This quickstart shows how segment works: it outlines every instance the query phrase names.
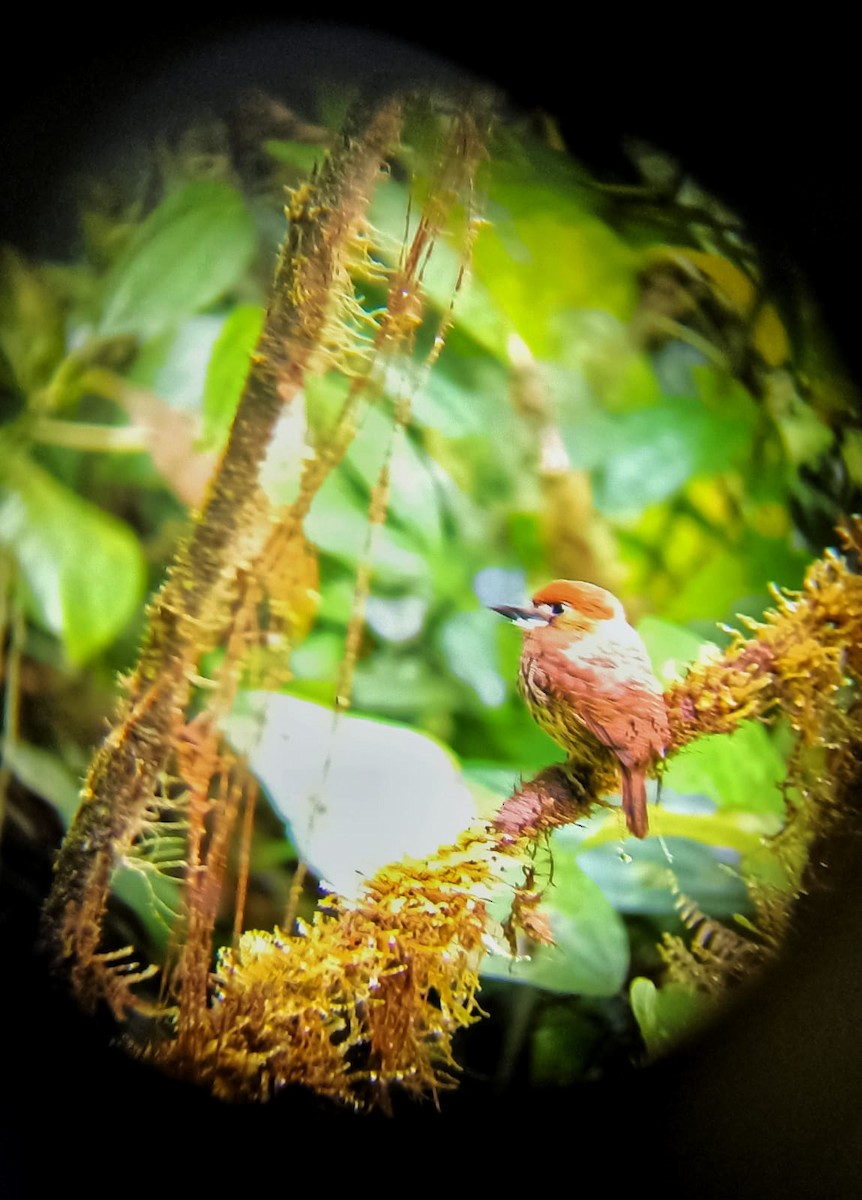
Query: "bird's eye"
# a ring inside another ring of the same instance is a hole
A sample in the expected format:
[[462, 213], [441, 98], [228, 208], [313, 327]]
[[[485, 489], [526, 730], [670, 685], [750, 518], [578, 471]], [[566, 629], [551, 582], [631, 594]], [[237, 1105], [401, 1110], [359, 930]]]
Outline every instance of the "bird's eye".
[[561, 615], [564, 610], [564, 604], [558, 602], [550, 605], [550, 608], [553, 615]]

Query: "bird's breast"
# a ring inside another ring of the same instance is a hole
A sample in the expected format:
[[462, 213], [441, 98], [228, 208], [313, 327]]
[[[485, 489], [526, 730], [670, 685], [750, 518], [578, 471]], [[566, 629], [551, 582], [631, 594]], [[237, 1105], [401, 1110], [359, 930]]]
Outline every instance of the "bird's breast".
[[660, 688], [641, 642], [625, 641], [619, 645], [594, 645], [551, 638], [528, 637], [525, 641], [520, 670], [520, 689], [539, 725], [572, 754], [593, 749], [598, 746], [608, 749], [624, 762], [646, 762], [662, 756], [669, 739], [666, 710]]
[[537, 724], [570, 754], [576, 753], [581, 756], [594, 756], [602, 753], [602, 743], [589, 729], [583, 715], [591, 693], [590, 682], [586, 676], [577, 681], [563, 680], [540, 656], [524, 655], [519, 674], [519, 688]]

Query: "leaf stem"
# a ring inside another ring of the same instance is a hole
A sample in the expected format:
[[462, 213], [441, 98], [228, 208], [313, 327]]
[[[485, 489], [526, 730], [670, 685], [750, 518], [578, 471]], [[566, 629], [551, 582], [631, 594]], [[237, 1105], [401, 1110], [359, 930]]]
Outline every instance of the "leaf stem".
[[135, 426], [118, 426], [79, 422], [47, 417], [38, 417], [30, 427], [33, 440], [43, 443], [88, 452], [132, 453], [148, 452], [150, 448], [149, 432], [143, 428]]

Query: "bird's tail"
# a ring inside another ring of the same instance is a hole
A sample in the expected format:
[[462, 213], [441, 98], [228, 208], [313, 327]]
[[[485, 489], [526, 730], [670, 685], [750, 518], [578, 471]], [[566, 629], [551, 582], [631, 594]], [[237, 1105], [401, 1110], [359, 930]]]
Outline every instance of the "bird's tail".
[[642, 766], [628, 767], [621, 763], [621, 784], [622, 806], [624, 811], [628, 830], [639, 838], [645, 837], [648, 831], [648, 822], [646, 784], [646, 772]]

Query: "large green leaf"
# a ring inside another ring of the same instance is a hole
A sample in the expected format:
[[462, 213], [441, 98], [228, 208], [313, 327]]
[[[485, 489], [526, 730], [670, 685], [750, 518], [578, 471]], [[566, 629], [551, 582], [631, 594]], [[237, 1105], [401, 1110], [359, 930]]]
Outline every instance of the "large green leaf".
[[[26, 392], [45, 384], [64, 353], [64, 325], [62, 309], [57, 296], [46, 283], [42, 273], [33, 268], [12, 247], [0, 247], [0, 370], [4, 358], [13, 372], [17, 386]], [[0, 382], [7, 383], [0, 375]]]
[[223, 315], [205, 314], [186, 319], [179, 327], [151, 340], [141, 348], [129, 373], [130, 380], [153, 392], [170, 407], [182, 410], [199, 412], [212, 353], [226, 322]]
[[354, 674], [354, 699], [358, 707], [399, 719], [418, 719], [428, 713], [444, 718], [457, 709], [464, 688], [444, 673], [435, 662], [409, 651], [403, 652], [393, 647], [382, 647], [379, 651], [358, 664]]
[[233, 287], [247, 268], [255, 250], [257, 238], [254, 223], [237, 190], [217, 180], [192, 181], [167, 197], [144, 221], [105, 278], [98, 332], [103, 336], [129, 332], [143, 339], [157, 336], [216, 301]]
[[784, 799], [780, 787], [786, 773], [786, 765], [782, 755], [764, 727], [754, 722], [745, 722], [731, 734], [702, 737], [676, 754], [668, 765], [664, 779], [668, 788], [683, 794], [702, 794], [708, 796], [720, 810], [734, 810], [780, 817], [784, 814]]
[[434, 370], [429, 374], [414, 401], [413, 418], [419, 425], [434, 429], [446, 437], [453, 438], [482, 435], [493, 429], [498, 436], [507, 428], [515, 429], [515, 416], [508, 406], [501, 406], [500, 399], [509, 389], [509, 378], [505, 364], [484, 352], [455, 328], [448, 337], [446, 347]]
[[[581, 1000], [574, 1002], [536, 1004], [529, 1045], [530, 1057], [530, 1081], [536, 1086], [558, 1088], [581, 1084], [595, 1073], [596, 1066], [607, 1053], [606, 1042], [609, 1024], [615, 1020], [611, 1015], [616, 1006], [615, 1000], [599, 998], [592, 1001]], [[534, 994], [526, 999], [537, 1000]]]
[[[710, 916], [725, 917], [746, 911], [751, 905], [739, 869], [723, 861], [714, 848], [683, 838], [650, 838], [644, 841], [629, 838], [622, 849], [619, 843], [610, 842], [598, 847], [582, 850], [578, 858], [579, 864], [600, 887], [608, 900], [621, 913], [670, 914], [675, 911], [678, 894], [683, 893]], [[570, 832], [563, 829], [558, 836], [564, 838]]]
[[164, 952], [172, 937], [172, 931], [183, 905], [180, 879], [169, 870], [161, 869], [155, 859], [168, 857], [181, 858], [184, 851], [175, 844], [173, 839], [164, 839], [160, 845], [157, 841], [150, 849], [150, 854], [142, 857], [126, 856], [118, 863], [111, 880], [111, 892], [130, 908], [142, 923], [155, 949]]
[[326, 629], [314, 631], [292, 651], [290, 664], [293, 677], [298, 680], [335, 681], [344, 656], [345, 634]]
[[554, 946], [534, 945], [530, 959], [511, 961], [495, 956], [484, 959], [482, 975], [532, 984], [552, 992], [598, 996], [615, 994], [623, 986], [629, 962], [629, 942], [623, 921], [594, 882], [580, 868], [566, 846], [554, 849], [554, 880], [543, 896], [542, 911], [548, 916], [554, 938]]
[[788, 588], [799, 587], [808, 561], [807, 556], [793, 546], [789, 535], [768, 537], [747, 529], [735, 546], [717, 551], [695, 571], [690, 574], [667, 602], [664, 613], [665, 617], [682, 621], [698, 619], [730, 621], [740, 612], [759, 618], [771, 601], [767, 588], [769, 582]]
[[521, 780], [521, 772], [513, 767], [504, 767], [483, 761], [462, 759], [462, 767], [465, 779], [471, 791], [479, 814], [483, 819], [492, 820], [497, 814], [503, 802], [516, 790]]
[[61, 638], [71, 663], [83, 663], [114, 640], [142, 602], [145, 579], [145, 565], [139, 543], [126, 525], [71, 492], [24, 455], [6, 455], [0, 480], [0, 542], [14, 553], [25, 582], [31, 616], [41, 625]]
[[[769, 813], [758, 814], [744, 811], [695, 812], [686, 810], [694, 804], [695, 800], [670, 795], [663, 790], [662, 803], [649, 806], [650, 835], [664, 838], [684, 838], [709, 846], [720, 847], [735, 851], [744, 856], [761, 849], [766, 839], [774, 836], [781, 828], [782, 818]], [[609, 843], [617, 844], [628, 836], [625, 829], [625, 820], [621, 808], [615, 807], [582, 823], [577, 835], [584, 850]]]

